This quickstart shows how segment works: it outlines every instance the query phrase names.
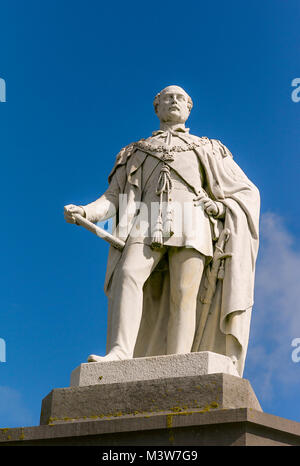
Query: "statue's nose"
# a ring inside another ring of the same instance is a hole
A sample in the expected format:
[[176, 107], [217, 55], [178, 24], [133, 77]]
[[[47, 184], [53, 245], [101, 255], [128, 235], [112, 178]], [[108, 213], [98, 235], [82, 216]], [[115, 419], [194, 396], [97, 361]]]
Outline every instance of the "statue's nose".
[[171, 106], [178, 105], [178, 101], [177, 98], [173, 98], [171, 101]]

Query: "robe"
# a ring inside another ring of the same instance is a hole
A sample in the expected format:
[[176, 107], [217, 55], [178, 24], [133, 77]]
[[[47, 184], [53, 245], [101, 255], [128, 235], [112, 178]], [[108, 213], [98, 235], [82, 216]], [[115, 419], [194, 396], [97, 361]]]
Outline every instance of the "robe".
[[[214, 221], [216, 241], [221, 228], [227, 228], [231, 231], [224, 251], [232, 253], [231, 257], [225, 260], [224, 278], [218, 281], [202, 338], [196, 351], [210, 351], [226, 355], [226, 335], [230, 335], [236, 340], [239, 349], [236, 366], [238, 373], [242, 377], [249, 337], [251, 315], [254, 299], [254, 289], [255, 267], [259, 243], [259, 224], [260, 196], [257, 188], [234, 161], [231, 153], [220, 141], [213, 139], [192, 137], [200, 143], [193, 148], [204, 171], [207, 184], [205, 188], [211, 200], [223, 203], [225, 207], [225, 213], [223, 221]], [[143, 312], [139, 331], [135, 346], [134, 357], [140, 357], [166, 354], [167, 329], [169, 310], [169, 274], [167, 258], [163, 258], [144, 285], [143, 294]], [[142, 196], [142, 165], [147, 155], [147, 149], [141, 150], [142, 145], [133, 143], [121, 150], [117, 157], [115, 165], [109, 176], [109, 183], [114, 178], [118, 185], [119, 192], [127, 196], [126, 220], [132, 225]], [[122, 252], [110, 246], [104, 287], [109, 299], [112, 280], [114, 279], [114, 270], [121, 256]], [[210, 265], [208, 264], [199, 289], [197, 304], [197, 325], [199, 322], [203, 307]], [[189, 174], [188, 167], [182, 167], [179, 175], [189, 183]], [[117, 224], [122, 220], [116, 215]], [[112, 317], [108, 316], [108, 327]], [[121, 239], [126, 240], [123, 234]], [[108, 340], [107, 347], [111, 346]]]

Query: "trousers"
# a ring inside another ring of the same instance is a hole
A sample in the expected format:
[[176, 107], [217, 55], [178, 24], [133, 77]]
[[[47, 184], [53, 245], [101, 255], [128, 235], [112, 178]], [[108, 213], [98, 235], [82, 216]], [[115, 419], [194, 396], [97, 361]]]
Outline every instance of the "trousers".
[[191, 351], [195, 330], [197, 297], [206, 259], [204, 255], [192, 248], [165, 246], [157, 251], [145, 244], [135, 243], [126, 246], [114, 273], [111, 294], [109, 300], [109, 313], [107, 354], [113, 354], [120, 359], [132, 358], [141, 320], [143, 307], [143, 285], [164, 255], [168, 253], [170, 280], [170, 311], [167, 332], [167, 354], [187, 353]]

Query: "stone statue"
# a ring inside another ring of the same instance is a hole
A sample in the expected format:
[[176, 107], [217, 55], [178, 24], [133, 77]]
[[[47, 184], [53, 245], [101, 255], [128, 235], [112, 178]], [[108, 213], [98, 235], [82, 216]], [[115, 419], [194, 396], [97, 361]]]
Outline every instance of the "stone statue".
[[160, 129], [147, 138], [128, 145], [120, 151], [109, 177], [109, 187], [99, 199], [85, 206], [65, 205], [66, 222], [75, 223], [80, 216], [94, 223], [114, 217], [115, 221], [114, 236], [126, 242], [123, 250], [110, 246], [105, 283], [105, 291], [108, 297], [107, 356], [89, 355], [88, 362], [117, 360], [147, 356], [186, 353], [193, 351], [210, 351], [229, 356], [242, 377], [248, 342], [253, 299], [255, 266], [259, 241], [258, 233], [260, 200], [258, 190], [234, 161], [231, 152], [218, 140], [191, 135], [185, 125], [193, 105], [190, 96], [179, 86], [168, 86], [154, 98], [154, 109], [160, 121]]

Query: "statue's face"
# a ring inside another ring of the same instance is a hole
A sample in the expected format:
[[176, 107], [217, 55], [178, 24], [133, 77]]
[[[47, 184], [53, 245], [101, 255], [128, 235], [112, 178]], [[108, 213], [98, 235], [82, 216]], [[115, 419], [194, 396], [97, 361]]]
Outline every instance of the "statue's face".
[[170, 86], [162, 91], [159, 98], [159, 102], [157, 108], [157, 115], [160, 120], [164, 122], [183, 123], [189, 118], [190, 110], [188, 104], [188, 96], [182, 88], [175, 86]]

